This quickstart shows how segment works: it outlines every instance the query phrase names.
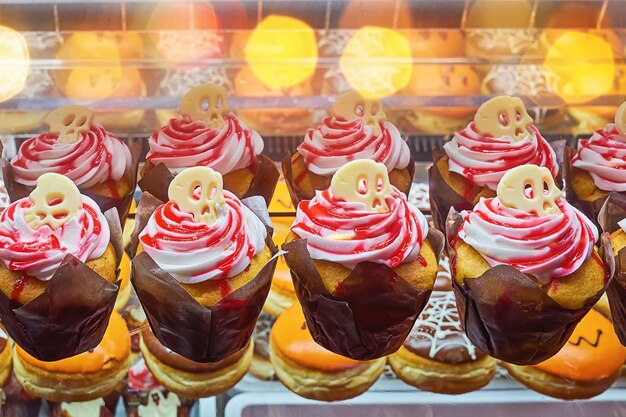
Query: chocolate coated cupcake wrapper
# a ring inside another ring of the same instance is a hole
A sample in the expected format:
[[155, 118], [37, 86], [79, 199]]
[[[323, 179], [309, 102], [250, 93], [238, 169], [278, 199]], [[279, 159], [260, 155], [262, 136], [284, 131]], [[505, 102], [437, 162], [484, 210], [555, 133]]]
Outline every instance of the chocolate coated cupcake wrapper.
[[[427, 303], [431, 290], [423, 290], [417, 289], [386, 265], [370, 262], [360, 262], [332, 295], [325, 287], [321, 277], [310, 256], [305, 239], [298, 239], [283, 245], [285, 259], [290, 269], [297, 295], [302, 306], [309, 330], [315, 341], [326, 349], [347, 357], [358, 360], [370, 360], [386, 356], [398, 350], [410, 332], [417, 318]], [[444, 243], [443, 234], [430, 228], [428, 238], [433, 246], [438, 260]]]
[[563, 162], [563, 175], [566, 193], [566, 197], [567, 201], [582, 212], [597, 225], [602, 226], [599, 222], [598, 217], [603, 206], [611, 194], [618, 194], [625, 198], [626, 198], [626, 193], [613, 192], [605, 195], [593, 201], [580, 200], [577, 196], [572, 185], [573, 181], [571, 160], [576, 153], [576, 150], [570, 147], [565, 147], [565, 156]]
[[[262, 154], [258, 156], [258, 164], [249, 188], [241, 199], [256, 196], [262, 196], [265, 200], [267, 205], [269, 205], [275, 190], [280, 174], [275, 164], [270, 158]], [[162, 201], [168, 201], [168, 191], [169, 185], [175, 176], [162, 162], [153, 167], [139, 180], [138, 185], [142, 191], [148, 192], [157, 198]]]
[[[127, 194], [119, 198], [96, 194], [80, 189], [81, 194], [89, 197], [94, 200], [103, 213], [112, 208], [116, 209], [121, 220], [123, 221], [127, 218], [133, 198], [136, 184], [141, 145], [138, 143], [131, 143], [129, 147], [132, 159], [131, 171], [127, 175], [127, 179], [131, 185], [130, 190]], [[28, 187], [15, 181], [13, 171], [9, 161], [3, 159], [2, 166], [3, 177], [11, 202], [28, 196], [35, 187]]]
[[256, 196], [241, 201], [247, 206], [264, 222], [268, 228], [266, 243], [274, 255], [271, 259], [251, 281], [222, 299], [219, 303], [209, 307], [200, 304], [168, 273], [160, 268], [146, 252], [142, 252], [133, 259], [131, 280], [144, 310], [153, 333], [161, 344], [187, 359], [197, 362], [217, 362], [241, 350], [248, 343], [263, 305], [267, 297], [278, 258], [276, 249], [271, 239], [272, 230], [266, 205], [262, 197]]
[[[287, 153], [281, 162], [282, 166], [283, 176], [285, 180], [291, 200], [296, 208], [300, 202], [304, 200], [310, 200], [311, 196], [306, 194], [302, 188], [297, 185], [293, 176], [292, 164], [291, 161], [292, 155], [291, 153]], [[411, 156], [409, 163], [407, 167], [411, 181], [409, 184], [408, 189], [400, 189], [404, 194], [408, 196], [415, 171], [415, 163], [413, 157]], [[328, 176], [324, 185], [322, 188], [325, 189], [330, 187], [332, 176]]]
[[[626, 246], [620, 250], [615, 258], [616, 270], [613, 280], [607, 290], [607, 295], [609, 302], [614, 328], [622, 344], [626, 347]], [[619, 193], [611, 193], [598, 214], [598, 221], [604, 232], [612, 233], [621, 228], [617, 223], [626, 218], [626, 195]]]
[[[556, 354], [568, 340], [576, 325], [600, 298], [611, 281], [610, 278], [602, 290], [588, 298], [584, 306], [578, 309], [566, 309], [551, 298], [526, 275], [511, 266], [505, 265], [497, 265], [476, 278], [466, 279], [462, 286], [453, 279], [453, 283], [460, 319], [468, 337], [475, 346], [492, 357], [518, 365], [532, 365], [542, 362]], [[448, 220], [448, 243], [456, 237], [462, 220], [459, 214], [451, 210]], [[603, 235], [601, 254], [611, 276], [614, 270], [610, 243], [607, 235]], [[452, 246], [448, 244], [448, 250], [453, 263], [456, 255]]]

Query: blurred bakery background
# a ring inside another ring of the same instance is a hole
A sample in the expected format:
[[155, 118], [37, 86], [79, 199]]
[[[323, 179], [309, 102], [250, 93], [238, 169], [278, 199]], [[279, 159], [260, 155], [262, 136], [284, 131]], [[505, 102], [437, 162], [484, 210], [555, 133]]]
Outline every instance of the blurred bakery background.
[[[572, 143], [611, 122], [616, 107], [626, 99], [626, 0], [212, 0], [182, 1], [120, 0], [0, 0], [0, 130], [6, 155], [12, 155], [23, 140], [45, 130], [44, 119], [49, 111], [68, 104], [82, 104], [94, 110], [98, 121], [122, 139], [142, 143], [147, 153], [147, 137], [176, 113], [181, 97], [191, 88], [203, 83], [216, 83], [228, 90], [230, 104], [244, 121], [265, 138], [265, 153], [277, 162], [300, 143], [307, 129], [317, 126], [338, 95], [353, 88], [367, 98], [382, 99], [387, 115], [408, 141], [417, 166], [411, 198], [421, 209], [429, 210], [426, 174], [432, 151], [441, 147], [446, 139], [469, 122], [479, 104], [495, 94], [521, 96], [541, 133], [549, 140], [565, 139]], [[453, 397], [418, 391], [398, 380], [389, 367], [366, 394], [332, 406], [300, 398], [278, 383], [268, 359], [269, 334], [275, 319], [293, 299], [293, 288], [283, 261], [273, 282], [274, 299], [258, 322], [253, 371], [230, 393], [196, 402], [190, 414], [206, 416], [355, 416], [376, 415], [499, 416], [621, 415], [626, 409], [626, 381], [622, 378], [603, 395], [586, 402], [559, 402], [526, 389], [499, 367], [492, 382], [481, 390]], [[277, 234], [284, 237], [295, 210], [282, 183], [269, 210], [276, 216]], [[22, 397], [14, 382], [5, 412], [20, 401], [30, 404], [30, 413], [4, 415], [38, 415], [39, 401]], [[120, 401], [116, 415], [125, 415]]]

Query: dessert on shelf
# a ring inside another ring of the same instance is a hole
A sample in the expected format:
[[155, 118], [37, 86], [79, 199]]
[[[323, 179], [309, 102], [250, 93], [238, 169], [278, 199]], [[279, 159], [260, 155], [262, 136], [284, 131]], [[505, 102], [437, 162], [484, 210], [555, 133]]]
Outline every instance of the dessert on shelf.
[[430, 200], [435, 226], [445, 231], [445, 220], [451, 207], [458, 211], [472, 208], [482, 197], [487, 198], [494, 197], [500, 179], [511, 169], [524, 164], [533, 164], [548, 168], [554, 178], [560, 172], [556, 153], [538, 130], [520, 98], [505, 96], [498, 96], [487, 101], [480, 106], [473, 120], [462, 130], [455, 133], [452, 139], [444, 144], [444, 152], [435, 151], [433, 155], [434, 163], [429, 172]]
[[520, 366], [504, 363], [502, 364], [514, 378], [531, 389], [549, 396], [566, 400], [585, 399], [596, 396], [607, 390], [619, 377], [626, 358], [626, 349], [621, 344], [614, 330], [610, 319], [592, 308], [576, 327], [572, 334], [561, 350], [557, 354], [543, 362], [530, 366]]
[[332, 115], [325, 117], [319, 126], [308, 131], [298, 149], [290, 158], [285, 157], [282, 162], [284, 175], [294, 204], [302, 200], [311, 200], [315, 195], [317, 190], [323, 190], [329, 187], [333, 175], [345, 164], [356, 159], [367, 159], [384, 164], [392, 184], [402, 192], [408, 195], [414, 171], [414, 166], [409, 147], [397, 128], [388, 121], [380, 101], [364, 99], [355, 91], [350, 91], [337, 98], [331, 110]]
[[278, 379], [289, 389], [299, 395], [306, 398], [324, 401], [334, 401], [343, 400], [355, 397], [363, 393], [376, 381], [383, 371], [386, 361], [384, 357], [368, 361], [358, 361], [341, 356], [326, 349], [316, 343], [310, 335], [304, 315], [299, 305], [294, 305], [285, 311], [276, 321], [270, 333], [270, 358]]
[[610, 245], [605, 235], [599, 249], [595, 245], [599, 237], [598, 229], [586, 216], [568, 203], [556, 186], [549, 168], [533, 165], [522, 165], [508, 171], [499, 181], [496, 198], [482, 198], [474, 208], [460, 213], [451, 211], [447, 221], [448, 252], [450, 256], [459, 310], [465, 312], [465, 331], [474, 345], [495, 358], [520, 365], [532, 365], [544, 361], [558, 352], [582, 317], [598, 300], [604, 292], [612, 275]]
[[283, 247], [288, 252], [284, 255], [291, 272], [298, 298], [303, 307], [309, 330], [316, 341], [329, 350], [359, 360], [378, 358], [394, 352], [400, 347], [425, 304], [434, 284], [438, 268], [438, 260], [443, 244], [443, 237], [440, 232], [428, 227], [427, 220], [419, 210], [407, 203], [406, 196], [391, 184], [385, 165], [368, 159], [360, 159], [345, 164], [334, 174], [330, 187], [317, 193], [312, 200], [302, 201], [298, 206], [294, 223]]

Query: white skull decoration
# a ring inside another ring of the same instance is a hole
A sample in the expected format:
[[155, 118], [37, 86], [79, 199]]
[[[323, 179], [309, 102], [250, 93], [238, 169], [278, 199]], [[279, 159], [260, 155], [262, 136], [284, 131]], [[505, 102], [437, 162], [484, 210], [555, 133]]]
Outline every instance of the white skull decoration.
[[541, 216], [562, 213], [555, 201], [562, 197], [562, 193], [556, 186], [550, 170], [545, 167], [539, 167], [535, 165], [523, 165], [510, 170], [503, 176], [498, 185], [497, 190], [497, 195], [500, 201], [503, 205], [529, 213], [533, 212]]
[[93, 115], [91, 111], [83, 106], [75, 105], [71, 105], [62, 107], [50, 112], [46, 118], [46, 122], [51, 133], [58, 133], [58, 141], [64, 143], [73, 143], [77, 141], [80, 134], [89, 132], [93, 119]]
[[496, 137], [509, 136], [515, 141], [519, 141], [531, 134], [530, 127], [534, 122], [527, 112], [521, 99], [517, 97], [503, 96], [499, 96], [491, 99], [482, 104], [477, 111], [474, 119], [475, 127], [481, 134]]
[[31, 228], [35, 230], [46, 224], [53, 229], [56, 229], [69, 221], [80, 209], [82, 205], [82, 200], [79, 190], [73, 182], [68, 178], [62, 175], [54, 173], [46, 173], [38, 178], [36, 188], [30, 193], [29, 198], [31, 200], [32, 206], [25, 210], [24, 219]]
[[227, 101], [227, 93], [224, 87], [216, 84], [203, 84], [189, 90], [183, 97], [179, 107], [180, 113], [188, 116], [193, 120], [203, 120], [209, 127], [216, 128], [222, 128], [225, 124], [224, 115], [230, 111], [230, 107]]
[[193, 167], [185, 170], [178, 174], [171, 183], [168, 190], [168, 196], [171, 201], [175, 202], [181, 211], [192, 214], [196, 222], [208, 224], [212, 224], [217, 218], [217, 205], [221, 205], [225, 204], [223, 192], [223, 181], [221, 175], [209, 167]]
[[348, 202], [360, 202], [364, 203], [369, 211], [376, 211], [383, 212], [389, 210], [386, 200], [386, 196], [394, 194], [389, 179], [387, 170], [385, 165], [371, 160], [367, 160], [363, 159], [350, 162], [341, 167], [334, 175], [331, 181], [331, 189], [333, 196]]
[[626, 102], [619, 106], [615, 116], [615, 124], [617, 129], [620, 134], [620, 138], [622, 141], [626, 141]]
[[332, 108], [332, 112], [336, 117], [347, 120], [361, 119], [366, 124], [370, 126], [377, 135], [381, 132], [380, 123], [387, 118], [380, 101], [376, 100], [365, 99], [357, 91], [348, 91], [337, 98]]

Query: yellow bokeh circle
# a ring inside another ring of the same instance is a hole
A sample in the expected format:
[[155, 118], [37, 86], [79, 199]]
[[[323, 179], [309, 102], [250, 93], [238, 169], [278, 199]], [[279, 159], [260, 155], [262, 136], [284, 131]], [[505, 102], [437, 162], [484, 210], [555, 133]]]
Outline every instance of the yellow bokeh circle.
[[266, 18], [252, 31], [244, 50], [244, 55], [247, 62], [252, 71], [261, 82], [271, 89], [279, 89], [291, 87], [301, 83], [313, 76], [316, 68], [318, 55], [316, 38], [313, 29], [305, 23], [297, 19], [289, 17], [276, 15], [271, 15]]
[[29, 70], [29, 54], [27, 44], [23, 36], [19, 33], [5, 26], [0, 26], [0, 101], [5, 101], [11, 98], [20, 92], [24, 87]]
[[340, 59], [340, 67], [346, 79], [353, 89], [357, 90], [363, 97], [372, 99], [385, 97], [393, 94], [407, 86], [411, 77], [412, 67], [412, 57], [410, 45], [408, 39], [396, 31], [387, 28], [371, 26], [365, 26], [357, 31], [347, 43]]
[[614, 57], [611, 46], [607, 41], [593, 34], [573, 31], [568, 31], [559, 36], [548, 48], [543, 64], [544, 70], [555, 74], [558, 81], [554, 87], [557, 94], [568, 103], [574, 104], [583, 103], [608, 93], [612, 87], [615, 75], [615, 66]]

